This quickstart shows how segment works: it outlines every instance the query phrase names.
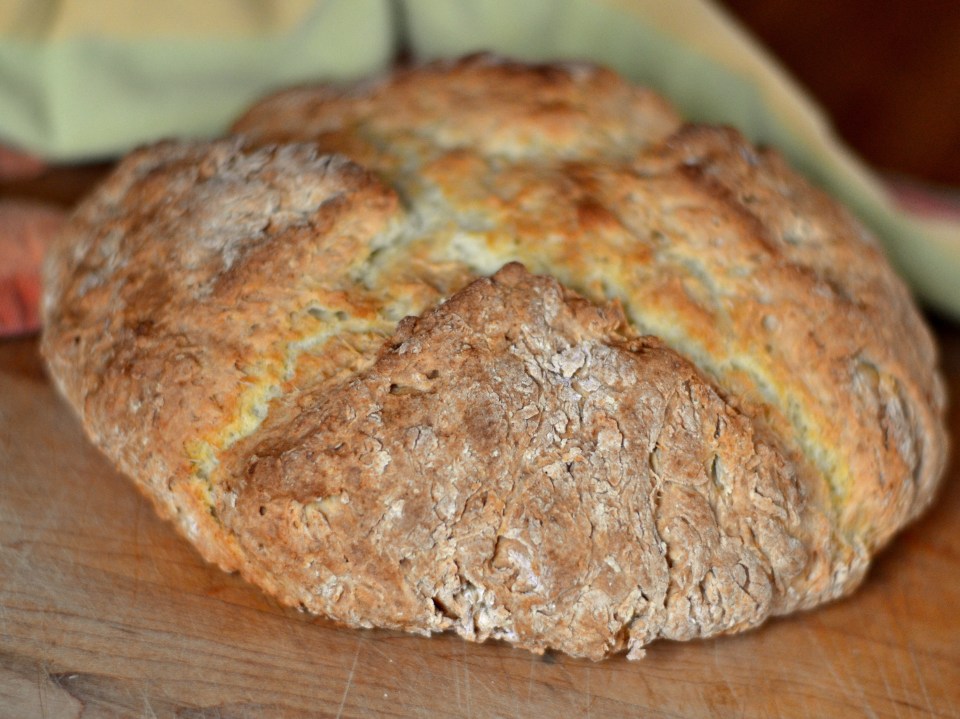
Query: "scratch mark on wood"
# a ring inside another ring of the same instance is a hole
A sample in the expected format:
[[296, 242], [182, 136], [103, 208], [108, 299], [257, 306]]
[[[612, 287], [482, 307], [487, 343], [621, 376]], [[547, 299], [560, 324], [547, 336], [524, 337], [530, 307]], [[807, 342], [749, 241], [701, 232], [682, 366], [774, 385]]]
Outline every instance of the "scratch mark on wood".
[[456, 697], [456, 701], [458, 710], [462, 708], [462, 703], [459, 664], [456, 662], [452, 662], [451, 667], [454, 674], [454, 681]]
[[896, 717], [899, 719], [900, 715], [899, 707], [896, 699], [892, 691], [889, 683], [887, 679], [886, 674], [882, 665], [878, 664], [877, 668], [885, 689], [887, 698], [893, 706]]
[[924, 698], [926, 708], [931, 714], [935, 712], [928, 690], [924, 676], [917, 662], [915, 648], [912, 642], [908, 638], [908, 646], [910, 658], [913, 665], [916, 676]]
[[461, 660], [463, 667], [464, 691], [467, 714], [468, 719], [472, 719], [472, 709], [470, 685], [470, 677], [469, 668], [466, 661], [466, 644], [462, 642], [461, 651]]
[[852, 672], [843, 677], [838, 670], [824, 644], [821, 633], [826, 631], [825, 625], [820, 621], [819, 631], [808, 631], [822, 659], [834, 678], [842, 695], [848, 694], [842, 679], [849, 679], [851, 684], [858, 692], [865, 714], [872, 719], [877, 719], [877, 715], [868, 700], [863, 687]]
[[725, 670], [721, 665], [719, 655], [720, 642], [713, 642], [713, 661], [718, 674], [722, 677], [724, 684], [735, 702], [738, 708], [742, 705], [741, 701], [734, 684], [729, 679]]
[[[915, 683], [910, 680], [910, 672], [905, 665], [903, 654], [901, 647], [912, 649], [909, 639], [901, 630], [900, 626], [893, 622], [884, 622], [888, 640], [893, 647], [889, 654], [893, 660], [900, 691], [900, 696], [905, 701], [911, 699], [914, 692]], [[887, 678], [882, 665], [879, 669], [890, 700], [895, 706], [896, 717], [900, 717], [900, 711], [897, 705], [901, 700], [896, 697], [888, 685]], [[885, 608], [890, 615], [897, 613], [897, 605], [892, 594], [888, 592], [884, 596]], [[898, 594], [901, 599], [901, 606], [904, 595], [902, 589]], [[905, 606], [910, 606], [908, 601]]]
[[336, 716], [336, 719], [340, 719], [342, 715], [346, 700], [352, 685], [353, 680], [361, 649], [362, 638], [358, 638], [355, 653], [352, 664], [340, 702]]
[[143, 692], [144, 705], [143, 716], [146, 717], [150, 717], [153, 719], [158, 719], [156, 714], [152, 707], [147, 690], [144, 687]]
[[592, 668], [589, 664], [587, 667], [586, 680], [586, 715], [587, 719], [591, 719], [592, 691], [591, 684]]
[[530, 705], [532, 701], [532, 692], [534, 681], [534, 670], [536, 663], [533, 653], [529, 653], [529, 671], [527, 691], [527, 704]]
[[47, 717], [44, 699], [43, 683], [50, 678], [46, 668], [42, 663], [37, 665], [37, 683], [38, 701], [41, 713], [41, 717]]

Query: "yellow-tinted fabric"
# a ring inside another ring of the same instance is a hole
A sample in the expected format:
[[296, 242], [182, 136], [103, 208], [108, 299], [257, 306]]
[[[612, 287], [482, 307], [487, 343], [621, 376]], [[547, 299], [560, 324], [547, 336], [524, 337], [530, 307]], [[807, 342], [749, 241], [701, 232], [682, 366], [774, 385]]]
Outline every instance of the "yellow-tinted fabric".
[[0, 0], [0, 39], [32, 40], [36, 42], [54, 42], [83, 37], [100, 37], [126, 41], [163, 38], [235, 39], [260, 37], [290, 32], [321, 4], [312, 0], [104, 0]]
[[305, 81], [355, 79], [386, 68], [394, 56], [393, 12], [389, 0], [162, 0], [0, 0], [0, 141], [64, 162], [120, 155], [135, 145], [167, 137], [202, 137], [220, 134], [244, 107], [272, 88]]

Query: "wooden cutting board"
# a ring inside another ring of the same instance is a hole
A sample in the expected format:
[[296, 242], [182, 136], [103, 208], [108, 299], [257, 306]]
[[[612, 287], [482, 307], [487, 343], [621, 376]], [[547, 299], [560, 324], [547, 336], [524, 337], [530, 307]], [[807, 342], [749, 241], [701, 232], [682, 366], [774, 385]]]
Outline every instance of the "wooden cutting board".
[[[815, 717], [960, 717], [960, 460], [953, 458], [937, 505], [881, 555], [861, 590], [848, 599], [797, 617], [775, 620], [749, 634], [707, 641], [654, 644], [640, 663], [618, 657], [598, 664], [554, 655], [540, 657], [496, 643], [476, 646], [451, 635], [427, 639], [382, 631], [353, 631], [283, 608], [243, 581], [209, 566], [85, 440], [77, 421], [47, 381], [34, 339], [0, 341], [0, 719], [40, 717], [169, 717], [234, 719], [260, 717], [671, 717], [792, 716]], [[0, 190], [70, 205], [107, 169], [94, 167], [54, 171], [38, 180]], [[950, 395], [960, 399], [960, 325], [941, 323], [937, 328]], [[955, 402], [948, 417], [954, 447], [960, 447], [960, 402]]]
[[[847, 600], [795, 617], [776, 620], [746, 635], [685, 643], [657, 642], [640, 663], [618, 657], [598, 664], [551, 655], [540, 657], [497, 643], [473, 645], [452, 636], [422, 638], [381, 631], [351, 631], [280, 607], [244, 581], [206, 565], [186, 542], [155, 516], [148, 502], [85, 441], [77, 421], [46, 380], [34, 340], [0, 342], [0, 717], [368, 717], [503, 717], [914, 716], [960, 716], [960, 466], [954, 459], [937, 505], [879, 558], [861, 590]], [[960, 397], [960, 327], [938, 328], [951, 395]], [[960, 412], [955, 404], [949, 419], [955, 447], [960, 439]]]

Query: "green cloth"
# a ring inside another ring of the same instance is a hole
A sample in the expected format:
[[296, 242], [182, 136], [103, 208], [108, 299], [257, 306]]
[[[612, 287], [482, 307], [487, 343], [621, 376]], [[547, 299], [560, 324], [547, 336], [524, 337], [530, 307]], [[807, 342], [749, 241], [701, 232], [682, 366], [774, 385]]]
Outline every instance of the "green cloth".
[[220, 134], [245, 107], [270, 90], [319, 78], [338, 80], [358, 78], [383, 69], [393, 59], [395, 35], [390, 0], [326, 0], [316, 3], [299, 24], [284, 31], [244, 36], [225, 32], [206, 37], [184, 28], [183, 35], [154, 38], [113, 34], [69, 36], [47, 39], [23, 38], [0, 35], [0, 140], [57, 161], [89, 160], [117, 155], [145, 142], [170, 137], [202, 137]]

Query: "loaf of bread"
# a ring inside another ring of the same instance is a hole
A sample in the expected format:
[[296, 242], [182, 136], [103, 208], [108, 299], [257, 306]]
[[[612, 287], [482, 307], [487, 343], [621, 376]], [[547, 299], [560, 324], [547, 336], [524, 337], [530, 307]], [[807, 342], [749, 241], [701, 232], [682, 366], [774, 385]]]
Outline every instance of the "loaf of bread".
[[479, 56], [407, 69], [356, 86], [296, 88], [263, 100], [236, 123], [234, 136], [213, 142], [168, 142], [136, 151], [78, 208], [47, 261], [43, 347], [53, 377], [95, 442], [211, 562], [242, 575], [282, 601], [351, 625], [428, 633], [452, 630], [470, 640], [501, 639], [535, 652], [552, 649], [595, 659], [626, 649], [634, 659], [656, 638], [688, 639], [738, 631], [845, 594], [862, 580], [872, 555], [930, 503], [945, 462], [944, 395], [930, 332], [873, 238], [839, 206], [790, 170], [776, 152], [754, 148], [732, 129], [685, 125], [665, 101], [603, 69], [581, 64], [530, 65]]

